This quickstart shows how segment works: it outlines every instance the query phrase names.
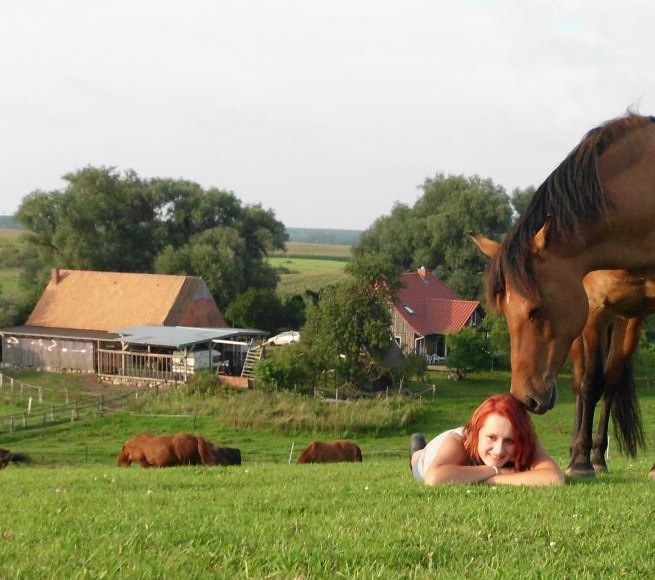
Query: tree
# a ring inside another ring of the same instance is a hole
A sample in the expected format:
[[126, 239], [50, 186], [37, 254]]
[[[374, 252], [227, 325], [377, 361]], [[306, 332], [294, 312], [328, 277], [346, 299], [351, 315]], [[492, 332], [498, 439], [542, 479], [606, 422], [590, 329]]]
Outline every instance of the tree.
[[490, 368], [492, 359], [490, 353], [488, 340], [484, 332], [474, 327], [469, 327], [463, 328], [457, 332], [447, 336], [448, 354], [446, 363], [448, 368], [456, 371], [456, 376], [463, 376], [469, 371], [487, 370]]
[[522, 216], [529, 205], [535, 193], [535, 189], [532, 185], [524, 189], [515, 188], [511, 195], [511, 203], [518, 217]]
[[29, 240], [38, 259], [31, 260], [29, 274], [35, 281], [52, 267], [82, 269], [195, 275], [203, 277], [219, 306], [224, 307], [246, 288], [275, 289], [278, 279], [275, 271], [265, 260], [269, 252], [284, 247], [285, 229], [272, 210], [265, 210], [259, 205], [243, 206], [233, 193], [213, 188], [205, 190], [198, 184], [186, 180], [156, 179], [143, 180], [132, 171], [121, 173], [113, 167], [88, 167], [63, 177], [67, 184], [64, 190], [48, 192], [35, 191], [24, 199], [16, 215], [17, 219], [30, 231]]
[[385, 292], [372, 292], [369, 287], [359, 285], [355, 280], [346, 280], [324, 290], [317, 306], [310, 311], [307, 322], [303, 328], [303, 342], [311, 352], [320, 370], [325, 371], [333, 369], [342, 381], [361, 385], [372, 376], [367, 371], [370, 359], [377, 360], [383, 359], [390, 345], [390, 314]]
[[503, 188], [497, 186], [490, 180], [478, 177], [448, 176], [438, 174], [433, 178], [427, 179], [421, 187], [423, 194], [411, 208], [401, 205], [395, 206], [390, 216], [378, 219], [362, 236], [353, 252], [355, 256], [369, 253], [387, 255], [392, 263], [406, 270], [414, 270], [421, 266], [434, 271], [439, 278], [465, 298], [478, 300], [482, 294], [482, 272], [486, 265], [486, 259], [468, 237], [470, 231], [483, 232], [491, 238], [500, 239], [510, 226], [512, 214], [509, 199]]

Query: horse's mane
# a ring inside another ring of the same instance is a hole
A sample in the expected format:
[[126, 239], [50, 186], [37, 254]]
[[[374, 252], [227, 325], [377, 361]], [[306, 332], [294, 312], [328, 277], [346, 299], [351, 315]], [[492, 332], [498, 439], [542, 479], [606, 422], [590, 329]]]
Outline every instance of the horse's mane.
[[489, 264], [486, 273], [486, 290], [488, 306], [493, 309], [496, 303], [496, 296], [505, 292], [505, 280], [508, 276], [527, 296], [538, 297], [539, 293], [532, 268], [531, 245], [535, 235], [549, 219], [548, 238], [552, 236], [566, 241], [575, 239], [580, 225], [601, 220], [612, 203], [605, 194], [597, 170], [597, 158], [612, 145], [633, 131], [655, 121], [655, 117], [648, 117], [629, 112], [625, 116], [614, 119], [589, 131], [577, 146], [548, 177], [536, 191], [527, 209], [507, 235]]

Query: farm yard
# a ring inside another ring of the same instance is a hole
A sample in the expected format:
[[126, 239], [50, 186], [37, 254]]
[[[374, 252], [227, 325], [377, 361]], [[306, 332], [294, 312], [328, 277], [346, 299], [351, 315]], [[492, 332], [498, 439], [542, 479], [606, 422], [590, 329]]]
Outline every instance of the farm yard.
[[[0, 517], [0, 577], [239, 577], [250, 578], [385, 577], [642, 577], [650, 575], [653, 559], [653, 482], [645, 477], [655, 457], [655, 393], [651, 379], [640, 379], [639, 394], [649, 447], [635, 460], [622, 457], [610, 443], [610, 473], [583, 480], [567, 480], [565, 487], [537, 489], [466, 485], [429, 488], [411, 479], [407, 464], [407, 438], [413, 430], [423, 430], [429, 436], [465, 420], [475, 406], [490, 393], [507, 390], [508, 373], [472, 374], [456, 385], [440, 373], [427, 377], [435, 386], [399, 397], [385, 395], [374, 401], [324, 405], [309, 397], [252, 391], [220, 394], [210, 398], [177, 391], [144, 398], [105, 416], [39, 428], [0, 433], [0, 446], [32, 455], [32, 465], [10, 466], [2, 472], [3, 508]], [[141, 431], [164, 433], [185, 431], [203, 435], [215, 444], [240, 447], [244, 463], [238, 467], [185, 467], [166, 469], [117, 468], [116, 457], [124, 440]], [[567, 465], [573, 412], [568, 376], [560, 377], [560, 400], [552, 412], [533, 418], [541, 439], [562, 467]], [[365, 459], [361, 464], [296, 465], [300, 450], [312, 440], [345, 436], [360, 445]], [[60, 389], [50, 375], [30, 375], [22, 379]], [[82, 393], [81, 377], [70, 377], [70, 392]], [[290, 429], [288, 419], [304, 414], [309, 418]], [[320, 413], [336, 413], [335, 424], [321, 422]], [[321, 410], [311, 420], [307, 410], [314, 405]]]

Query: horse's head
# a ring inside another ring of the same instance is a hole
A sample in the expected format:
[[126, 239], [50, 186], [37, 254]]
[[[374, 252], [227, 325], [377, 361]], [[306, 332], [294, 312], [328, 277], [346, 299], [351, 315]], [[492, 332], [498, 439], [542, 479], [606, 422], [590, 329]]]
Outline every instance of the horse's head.
[[[510, 276], [506, 270], [496, 268], [496, 273], [503, 272], [502, 280], [490, 281], [488, 272], [487, 284], [493, 284], [489, 298], [493, 303], [488, 305], [501, 311], [507, 322], [511, 344], [511, 392], [532, 412], [541, 414], [551, 409], [556, 401], [556, 375], [566, 360], [572, 344], [584, 327], [588, 312], [588, 302], [580, 276], [570, 270], [562, 260], [547, 251], [545, 245], [546, 232], [540, 231], [535, 237], [530, 251], [532, 288]], [[478, 235], [471, 235], [479, 248], [496, 262], [501, 257], [496, 255], [504, 249], [498, 243]]]

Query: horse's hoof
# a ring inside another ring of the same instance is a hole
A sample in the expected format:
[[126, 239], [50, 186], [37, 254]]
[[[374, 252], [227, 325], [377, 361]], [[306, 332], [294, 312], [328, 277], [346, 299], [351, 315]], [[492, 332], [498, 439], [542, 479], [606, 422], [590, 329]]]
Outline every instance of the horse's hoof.
[[592, 468], [588, 467], [574, 466], [570, 466], [566, 468], [565, 473], [567, 475], [574, 478], [582, 478], [593, 477], [596, 475], [596, 471]]
[[655, 470], [651, 470], [648, 474], [648, 478], [652, 480], [655, 480]]
[[593, 467], [596, 473], [607, 473], [609, 468], [605, 465], [601, 464], [593, 464]]

